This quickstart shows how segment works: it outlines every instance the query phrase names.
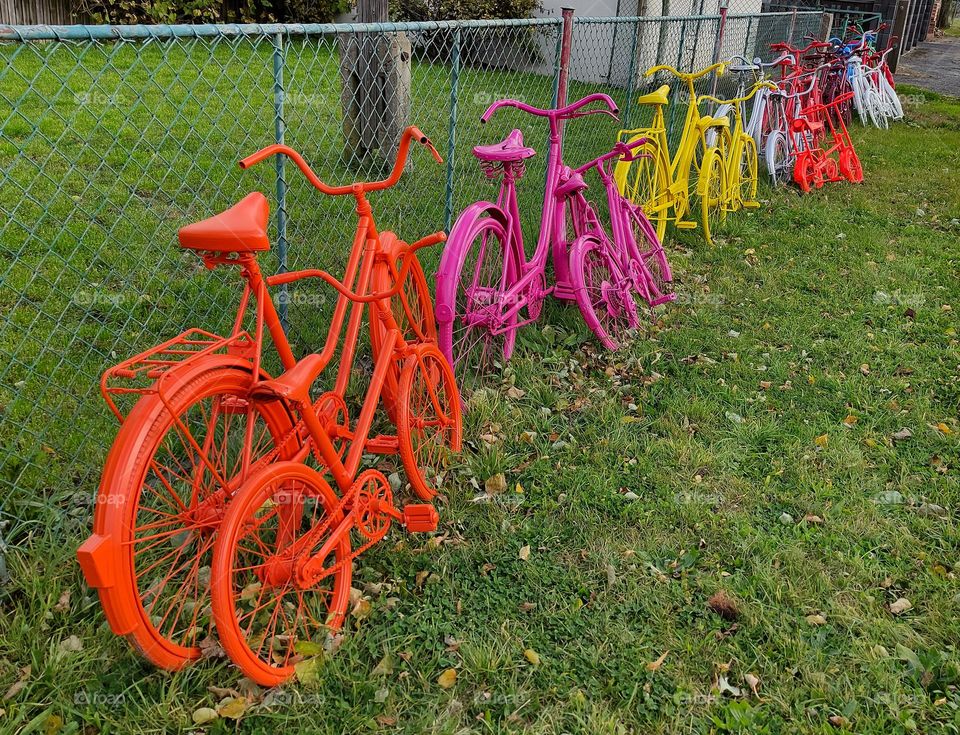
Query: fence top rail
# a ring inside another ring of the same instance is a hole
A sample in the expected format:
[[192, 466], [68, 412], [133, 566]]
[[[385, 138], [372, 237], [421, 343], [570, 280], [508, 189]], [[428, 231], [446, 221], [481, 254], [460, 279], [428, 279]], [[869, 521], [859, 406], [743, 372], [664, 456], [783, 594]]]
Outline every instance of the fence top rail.
[[[667, 22], [717, 20], [722, 16], [718, 14], [704, 15], [663, 16], [574, 16], [574, 24], [596, 24], [629, 23], [652, 23]], [[785, 11], [754, 13], [731, 13], [726, 16], [728, 20], [740, 18], [753, 18], [762, 17], [766, 18], [781, 17], [822, 15], [822, 9], [807, 9], [795, 13], [789, 10]]]
[[117, 40], [137, 40], [178, 38], [268, 36], [304, 36], [363, 33], [415, 32], [458, 29], [502, 27], [561, 26], [562, 18], [429, 21], [390, 23], [266, 24], [206, 24], [140, 25], [0, 25], [0, 41]]

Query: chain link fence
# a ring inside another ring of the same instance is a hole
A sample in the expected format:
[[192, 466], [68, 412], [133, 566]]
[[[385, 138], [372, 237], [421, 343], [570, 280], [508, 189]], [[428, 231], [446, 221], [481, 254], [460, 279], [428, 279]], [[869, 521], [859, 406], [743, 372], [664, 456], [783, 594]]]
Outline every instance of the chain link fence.
[[[536, 20], [362, 25], [283, 26], [279, 25], [6, 27], [0, 30], [0, 252], [0, 544], [20, 545], [44, 530], [69, 539], [89, 524], [91, 495], [117, 427], [97, 395], [103, 369], [193, 325], [224, 333], [231, 325], [241, 283], [234, 269], [205, 270], [198, 258], [176, 246], [177, 228], [230, 206], [251, 190], [265, 191], [272, 202], [272, 251], [262, 258], [265, 271], [320, 266], [335, 273], [342, 270], [355, 226], [352, 199], [323, 197], [290, 165], [276, 160], [243, 173], [235, 163], [240, 157], [279, 140], [301, 151], [323, 179], [333, 183], [381, 177], [390, 166], [401, 128], [414, 123], [433, 139], [446, 161], [441, 167], [418, 148], [397, 188], [370, 197], [381, 225], [410, 240], [448, 226], [457, 212], [475, 199], [496, 197], [495, 184], [484, 177], [469, 149], [521, 127], [540, 155], [532, 159], [520, 192], [527, 229], [537, 227], [545, 172], [546, 126], [507, 109], [481, 130], [479, 115], [494, 100], [508, 96], [545, 108], [557, 100], [561, 57], [562, 20]], [[720, 17], [577, 19], [573, 29], [568, 100], [596, 90], [612, 94], [629, 126], [640, 123], [634, 99], [661, 81], [644, 78], [643, 71], [657, 60], [691, 69], [727, 54], [764, 55], [769, 41], [800, 37], [819, 28], [819, 12], [728, 17], [720, 38]], [[295, 348], [300, 354], [321, 348], [333, 302], [329, 289], [296, 284], [283, 294], [281, 305]], [[568, 126], [567, 161], [582, 161], [609, 148], [619, 125], [593, 125], [575, 119]], [[368, 79], [370, 58], [397, 57], [400, 80]], [[370, 84], [366, 102], [380, 117], [354, 109], [351, 88], [356, 84]], [[429, 276], [440, 256], [437, 252], [422, 253]]]

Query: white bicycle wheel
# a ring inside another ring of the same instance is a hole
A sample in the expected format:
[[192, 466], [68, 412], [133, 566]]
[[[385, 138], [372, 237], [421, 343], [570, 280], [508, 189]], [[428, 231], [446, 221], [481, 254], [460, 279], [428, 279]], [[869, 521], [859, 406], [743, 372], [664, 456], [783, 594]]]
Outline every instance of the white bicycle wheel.
[[893, 119], [898, 120], [903, 118], [904, 114], [901, 102], [895, 90], [885, 75], [881, 73], [880, 78], [881, 88], [885, 96], [891, 105], [893, 112]]
[[765, 147], [765, 165], [773, 185], [775, 186], [787, 184], [790, 180], [790, 175], [792, 167], [792, 161], [789, 151], [787, 138], [783, 131], [775, 130], [768, 135]]

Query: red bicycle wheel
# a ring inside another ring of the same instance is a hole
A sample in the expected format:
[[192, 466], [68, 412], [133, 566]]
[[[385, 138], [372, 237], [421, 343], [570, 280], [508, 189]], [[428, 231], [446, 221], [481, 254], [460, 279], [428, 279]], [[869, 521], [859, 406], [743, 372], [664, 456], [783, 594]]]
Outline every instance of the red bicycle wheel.
[[[248, 403], [246, 399], [253, 379], [248, 371], [221, 367], [201, 373], [173, 392], [166, 405], [155, 393], [141, 399], [127, 418], [110, 453], [98, 497], [93, 535], [77, 553], [89, 581], [97, 590], [113, 632], [122, 635], [154, 665], [174, 670], [200, 656], [199, 642], [212, 633], [213, 622], [208, 603], [212, 549], [225, 508], [248, 470], [268, 461], [293, 454], [298, 443], [289, 411], [282, 402]], [[244, 468], [244, 450], [249, 430], [250, 450], [249, 466]]]
[[[213, 555], [212, 607], [221, 644], [241, 672], [262, 686], [274, 686], [292, 678], [299, 662], [322, 653], [328, 633], [338, 629], [346, 616], [352, 575], [349, 531], [330, 544], [331, 535], [343, 518], [336, 495], [320, 473], [298, 462], [283, 462], [271, 465], [250, 478], [239, 491], [224, 518]], [[298, 561], [322, 553], [326, 571], [314, 581], [303, 581], [298, 574]]]
[[794, 179], [800, 188], [805, 193], [809, 193], [816, 184], [815, 167], [810, 155], [802, 154], [797, 158], [794, 170]]
[[462, 430], [461, 403], [453, 371], [443, 354], [434, 345], [422, 345], [408, 358], [401, 372], [397, 429], [400, 455], [412, 488], [420, 499], [428, 500], [434, 497], [443, 484], [450, 462], [450, 455], [462, 449]]
[[841, 149], [839, 162], [840, 166], [840, 171], [847, 180], [853, 183], [860, 183], [864, 180], [862, 166], [856, 153], [852, 147], [846, 147]]

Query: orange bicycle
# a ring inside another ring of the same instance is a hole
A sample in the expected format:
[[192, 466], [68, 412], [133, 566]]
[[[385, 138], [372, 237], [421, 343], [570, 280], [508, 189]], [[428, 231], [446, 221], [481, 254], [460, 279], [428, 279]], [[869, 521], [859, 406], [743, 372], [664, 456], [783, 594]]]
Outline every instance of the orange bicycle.
[[[103, 396], [122, 425], [107, 459], [96, 504], [93, 534], [77, 552], [87, 582], [97, 590], [112, 631], [124, 636], [157, 666], [174, 669], [198, 658], [217, 618], [224, 647], [247, 672], [244, 656], [256, 655], [256, 636], [270, 648], [266, 673], [257, 672], [257, 681], [275, 683], [288, 676], [308, 637], [290, 626], [293, 611], [318, 616], [317, 605], [327, 607], [324, 631], [342, 623], [350, 589], [351, 560], [382, 537], [394, 519], [411, 531], [434, 530], [439, 516], [430, 503], [395, 506], [389, 481], [376, 469], [359, 470], [363, 454], [399, 454], [414, 494], [428, 501], [442, 482], [450, 454], [461, 446], [460, 402], [452, 371], [436, 345], [430, 295], [415, 250], [446, 240], [440, 231], [409, 245], [377, 228], [366, 194], [394, 186], [401, 176], [412, 139], [424, 144], [440, 162], [436, 148], [412, 126], [402, 136], [394, 168], [385, 180], [334, 187], [323, 183], [295, 150], [273, 144], [240, 162], [243, 169], [275, 154], [287, 155], [323, 194], [355, 196], [359, 221], [343, 282], [321, 270], [311, 269], [263, 277], [256, 254], [269, 249], [267, 199], [254, 192], [223, 213], [179, 230], [180, 246], [200, 252], [206, 267], [237, 266], [245, 283], [232, 332], [227, 338], [194, 328], [107, 371], [100, 382]], [[333, 286], [339, 293], [324, 349], [296, 360], [268, 289], [315, 276]], [[365, 312], [368, 317], [374, 368], [358, 417], [351, 426], [346, 397]], [[332, 571], [320, 569], [310, 540], [319, 538], [335, 523], [337, 567]], [[346, 323], [334, 387], [313, 399], [310, 390], [336, 353]], [[265, 328], [270, 336], [285, 372], [274, 379], [262, 367]], [[396, 429], [395, 435], [369, 436], [381, 400]], [[265, 553], [264, 565], [229, 563], [252, 549]], [[251, 296], [255, 303], [254, 335], [242, 329]], [[117, 404], [125, 395], [138, 398], [126, 418]], [[351, 552], [349, 533], [355, 528], [366, 541]], [[305, 595], [329, 580], [333, 595]], [[339, 499], [323, 477], [330, 474], [342, 495]], [[244, 611], [250, 599], [256, 602], [252, 617]], [[288, 586], [297, 602], [288, 609]]]

